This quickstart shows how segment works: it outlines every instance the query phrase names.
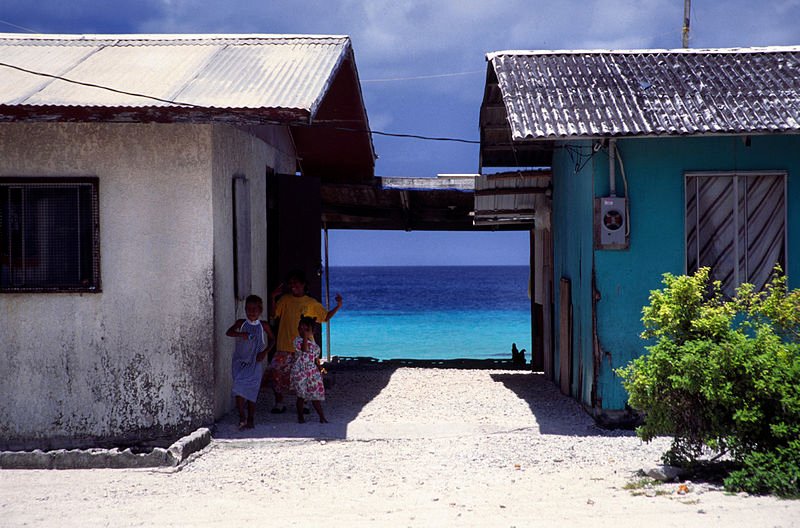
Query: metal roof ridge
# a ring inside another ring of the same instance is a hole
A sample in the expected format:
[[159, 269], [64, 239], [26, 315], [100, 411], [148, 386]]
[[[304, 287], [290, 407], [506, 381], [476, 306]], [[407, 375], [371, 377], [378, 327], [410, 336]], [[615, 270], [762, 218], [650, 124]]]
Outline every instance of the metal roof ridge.
[[613, 54], [696, 54], [727, 53], [732, 54], [755, 53], [794, 52], [800, 52], [800, 45], [788, 45], [783, 46], [741, 47], [715, 48], [686, 48], [660, 49], [656, 48], [648, 49], [631, 49], [627, 50], [601, 49], [547, 50], [504, 50], [485, 53], [486, 60], [490, 61], [498, 56], [506, 56], [510, 55], [523, 56], [546, 55], [565, 55], [588, 54], [600, 55]]
[[350, 35], [295, 34], [267, 34], [249, 33], [245, 34], [225, 33], [209, 33], [205, 34], [195, 33], [189, 34], [169, 33], [159, 34], [155, 33], [147, 34], [78, 34], [20, 33], [0, 33], [0, 40], [73, 40], [77, 41], [88, 40], [139, 40], [162, 41], [195, 40], [223, 40], [227, 39], [252, 40], [266, 39], [287, 40], [318, 40], [322, 39], [337, 40], [350, 40]]

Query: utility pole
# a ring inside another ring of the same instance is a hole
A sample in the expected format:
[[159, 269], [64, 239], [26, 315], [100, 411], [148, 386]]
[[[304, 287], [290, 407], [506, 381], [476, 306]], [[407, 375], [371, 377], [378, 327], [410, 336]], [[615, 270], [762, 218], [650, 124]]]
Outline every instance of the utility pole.
[[682, 33], [682, 48], [689, 48], [689, 40], [690, 20], [691, 0], [684, 0], [684, 19]]

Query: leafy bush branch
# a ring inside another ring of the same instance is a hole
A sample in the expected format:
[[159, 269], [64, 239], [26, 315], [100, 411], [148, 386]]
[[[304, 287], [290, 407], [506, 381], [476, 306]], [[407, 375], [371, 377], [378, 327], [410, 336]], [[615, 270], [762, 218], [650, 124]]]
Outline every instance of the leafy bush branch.
[[[761, 292], [748, 284], [742, 285], [731, 300], [724, 296], [719, 282], [710, 280], [707, 267], [690, 276], [663, 275], [664, 288], [651, 292], [648, 306], [643, 309], [644, 337], [656, 343], [646, 347], [649, 352], [617, 371], [629, 395], [629, 405], [645, 414], [645, 422], [636, 432], [645, 442], [662, 435], [673, 435], [672, 448], [663, 456], [666, 463], [685, 466], [696, 465], [709, 450], [716, 455], [729, 454], [740, 467], [726, 482], [728, 487], [762, 493], [766, 490], [788, 496], [800, 496], [800, 337], [800, 291], [788, 291], [782, 271], [776, 268], [773, 278]], [[780, 474], [755, 472], [755, 467], [786, 467]], [[773, 480], [770, 485], [763, 484], [766, 476]]]

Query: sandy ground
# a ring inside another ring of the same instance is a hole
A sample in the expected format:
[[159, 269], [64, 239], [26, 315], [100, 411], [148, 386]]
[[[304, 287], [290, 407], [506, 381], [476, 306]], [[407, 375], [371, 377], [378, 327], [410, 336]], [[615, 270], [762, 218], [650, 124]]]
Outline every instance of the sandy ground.
[[781, 501], [774, 498], [730, 495], [706, 485], [691, 485], [689, 494], [677, 495], [677, 484], [662, 485], [653, 490], [625, 489], [640, 467], [656, 465], [669, 440], [643, 444], [630, 432], [599, 430], [574, 402], [561, 396], [541, 375], [519, 371], [401, 368], [335, 372], [335, 382], [324, 405], [331, 424], [319, 424], [313, 414], [307, 424], [297, 424], [295, 414], [270, 415], [272, 396], [262, 393], [256, 429], [239, 433], [233, 414], [218, 424], [212, 444], [180, 468], [152, 470], [0, 470], [0, 525], [5, 526], [312, 526], [559, 526], [670, 527], [674, 526], [777, 527], [800, 526], [800, 501]]

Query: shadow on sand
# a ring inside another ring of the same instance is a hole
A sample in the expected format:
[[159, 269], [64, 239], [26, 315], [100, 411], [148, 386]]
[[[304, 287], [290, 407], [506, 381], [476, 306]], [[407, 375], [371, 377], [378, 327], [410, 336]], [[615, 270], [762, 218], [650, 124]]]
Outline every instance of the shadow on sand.
[[234, 410], [216, 423], [214, 435], [214, 439], [258, 439], [281, 438], [323, 439], [327, 440], [346, 439], [348, 426], [368, 403], [374, 399], [386, 386], [397, 367], [387, 363], [367, 361], [360, 363], [329, 365], [326, 386], [326, 401], [322, 402], [322, 406], [329, 423], [321, 424], [317, 415], [312, 407], [311, 413], [305, 415], [306, 423], [298, 423], [294, 396], [285, 396], [286, 411], [280, 414], [271, 414], [275, 399], [271, 387], [262, 387], [256, 407], [255, 429], [238, 430], [238, 413]]
[[286, 411], [281, 414], [270, 414], [275, 400], [270, 387], [263, 388], [256, 406], [255, 429], [238, 430], [238, 416], [235, 409], [216, 423], [214, 437], [223, 440], [286, 438], [332, 440], [348, 438], [348, 427], [358, 416], [367, 404], [381, 393], [397, 369], [406, 367], [427, 368], [491, 369], [504, 371], [490, 374], [492, 381], [500, 384], [526, 402], [538, 425], [541, 434], [581, 436], [617, 436], [634, 435], [632, 431], [609, 431], [598, 426], [576, 401], [561, 394], [557, 386], [541, 373], [532, 372], [524, 366], [515, 365], [505, 360], [420, 360], [400, 359], [380, 361], [372, 358], [339, 358], [327, 366], [329, 386], [326, 390], [326, 401], [321, 404], [330, 423], [320, 424], [315, 412], [305, 415], [306, 423], [298, 424], [294, 396], [285, 397]]
[[539, 425], [540, 433], [544, 434], [582, 436], [635, 436], [634, 431], [616, 430], [612, 431], [599, 427], [591, 416], [585, 412], [581, 405], [573, 399], [562, 394], [557, 386], [540, 372], [513, 372], [492, 374], [491, 378], [496, 382], [502, 384], [526, 402]]

